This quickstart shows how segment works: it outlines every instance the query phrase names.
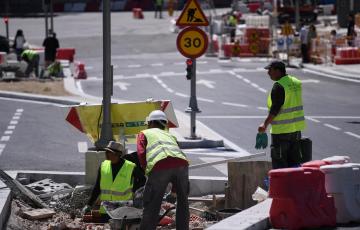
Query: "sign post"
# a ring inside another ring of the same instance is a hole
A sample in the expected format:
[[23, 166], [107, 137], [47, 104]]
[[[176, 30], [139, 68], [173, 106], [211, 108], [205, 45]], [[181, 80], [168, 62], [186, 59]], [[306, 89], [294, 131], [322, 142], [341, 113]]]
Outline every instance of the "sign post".
[[209, 22], [200, 7], [200, 6], [196, 0], [189, 0], [185, 6], [181, 14], [176, 23], [177, 26], [189, 26], [180, 32], [177, 38], [177, 47], [180, 53], [184, 56], [190, 59], [192, 64], [190, 72], [191, 72], [187, 78], [191, 80], [190, 95], [189, 107], [184, 111], [190, 113], [190, 135], [189, 139], [197, 139], [196, 132], [196, 113], [201, 112], [198, 107], [196, 93], [196, 58], [197, 58], [204, 54], [207, 49], [208, 45], [208, 37], [205, 32], [198, 28], [197, 26], [208, 26]]

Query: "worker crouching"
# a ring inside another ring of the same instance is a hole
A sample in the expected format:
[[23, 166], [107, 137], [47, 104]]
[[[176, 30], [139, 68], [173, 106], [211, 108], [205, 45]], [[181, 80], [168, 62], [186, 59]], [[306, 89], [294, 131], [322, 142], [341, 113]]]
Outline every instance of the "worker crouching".
[[33, 72], [34, 70], [35, 77], [39, 77], [39, 62], [40, 58], [38, 53], [37, 52], [33, 50], [28, 49], [24, 51], [23, 51], [21, 55], [21, 59], [25, 61], [27, 63], [27, 67], [25, 71], [25, 75], [26, 77], [30, 77], [31, 72]]
[[[117, 142], [110, 141], [108, 145], [104, 148], [106, 157], [106, 160], [102, 162], [99, 168], [96, 182], [91, 195], [87, 204], [83, 209], [83, 214], [90, 212], [93, 205], [99, 196], [100, 201], [123, 201], [132, 200], [136, 190], [144, 185], [146, 180], [143, 171], [132, 162], [124, 159], [125, 151], [124, 146]], [[100, 210], [101, 222], [106, 222], [109, 218], [103, 206], [100, 206]]]

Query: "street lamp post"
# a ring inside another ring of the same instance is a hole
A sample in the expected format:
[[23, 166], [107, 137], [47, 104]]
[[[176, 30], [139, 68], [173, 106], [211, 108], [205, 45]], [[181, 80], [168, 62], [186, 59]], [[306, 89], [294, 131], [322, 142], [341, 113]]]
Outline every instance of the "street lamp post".
[[98, 149], [102, 149], [107, 145], [109, 141], [113, 140], [112, 130], [110, 109], [111, 103], [111, 95], [112, 89], [111, 72], [111, 28], [110, 5], [110, 0], [103, 0], [103, 99], [102, 104], [103, 116], [101, 128], [101, 133], [98, 141], [95, 142], [95, 147]]

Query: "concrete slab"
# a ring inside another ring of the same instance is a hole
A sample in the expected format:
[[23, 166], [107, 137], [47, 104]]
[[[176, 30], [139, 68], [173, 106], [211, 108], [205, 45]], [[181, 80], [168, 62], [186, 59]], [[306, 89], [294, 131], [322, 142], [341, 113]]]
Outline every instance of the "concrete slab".
[[6, 188], [6, 186], [1, 180], [0, 183], [0, 229], [3, 229], [3, 227], [7, 221], [9, 212], [7, 211], [10, 210], [10, 204], [11, 198], [10, 193], [11, 193], [10, 189]]
[[272, 199], [268, 199], [248, 209], [242, 211], [215, 224], [209, 227], [208, 230], [240, 230], [238, 229], [247, 230], [260, 230], [269, 229], [270, 225], [269, 218], [269, 213], [272, 201]]

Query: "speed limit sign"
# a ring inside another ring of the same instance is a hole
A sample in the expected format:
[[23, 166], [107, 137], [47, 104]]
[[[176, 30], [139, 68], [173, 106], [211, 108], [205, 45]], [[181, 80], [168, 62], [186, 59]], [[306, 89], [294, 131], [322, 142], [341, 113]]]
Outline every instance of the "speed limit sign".
[[186, 28], [180, 32], [177, 38], [177, 47], [180, 53], [184, 56], [188, 58], [197, 58], [204, 54], [208, 46], [208, 38], [204, 31], [196, 27], [190, 27]]

